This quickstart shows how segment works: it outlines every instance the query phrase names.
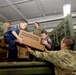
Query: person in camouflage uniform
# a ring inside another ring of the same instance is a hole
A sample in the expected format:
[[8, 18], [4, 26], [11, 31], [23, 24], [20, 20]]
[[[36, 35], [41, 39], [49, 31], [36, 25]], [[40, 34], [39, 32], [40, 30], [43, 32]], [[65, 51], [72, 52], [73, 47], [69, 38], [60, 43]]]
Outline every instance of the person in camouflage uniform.
[[3, 26], [4, 32], [4, 33], [11, 27], [11, 23], [8, 21], [6, 21]]
[[34, 50], [36, 51], [29, 49], [31, 48], [27, 47], [27, 50], [32, 54], [38, 58], [44, 59], [45, 60], [49, 62], [52, 62], [54, 64], [55, 68], [55, 74], [58, 75], [76, 75], [76, 51], [72, 51], [74, 46], [75, 42], [71, 37], [64, 37], [61, 42], [61, 50], [57, 51], [48, 51], [46, 50], [43, 52], [38, 51]]
[[33, 34], [38, 35], [36, 36], [41, 36], [41, 32], [44, 30], [46, 33], [46, 30], [41, 28], [40, 27], [39, 23], [37, 22], [34, 23], [35, 31], [34, 29]]
[[0, 39], [4, 38], [3, 37], [4, 32], [3, 25], [4, 24], [0, 23]]
[[9, 29], [11, 25], [9, 21], [4, 22], [6, 23], [1, 23], [0, 28], [0, 33], [1, 31], [0, 35], [0, 38], [3, 39], [3, 34]]
[[[34, 28], [33, 34], [34, 34], [41, 37], [41, 32], [43, 31], [48, 32], [44, 29], [40, 28], [40, 26], [38, 22], [35, 22], [34, 24], [35, 30]], [[35, 60], [35, 57], [33, 55], [29, 54], [29, 56], [31, 61]]]

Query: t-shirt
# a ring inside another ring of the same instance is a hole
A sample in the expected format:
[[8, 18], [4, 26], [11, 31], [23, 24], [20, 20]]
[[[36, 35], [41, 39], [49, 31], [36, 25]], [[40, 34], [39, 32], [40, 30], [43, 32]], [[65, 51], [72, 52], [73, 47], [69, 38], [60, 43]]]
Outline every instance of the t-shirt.
[[12, 39], [13, 40], [17, 39], [16, 38], [12, 33], [12, 31], [15, 31], [18, 35], [19, 31], [18, 26], [14, 26], [10, 27], [8, 31], [3, 35], [6, 37], [8, 37]]

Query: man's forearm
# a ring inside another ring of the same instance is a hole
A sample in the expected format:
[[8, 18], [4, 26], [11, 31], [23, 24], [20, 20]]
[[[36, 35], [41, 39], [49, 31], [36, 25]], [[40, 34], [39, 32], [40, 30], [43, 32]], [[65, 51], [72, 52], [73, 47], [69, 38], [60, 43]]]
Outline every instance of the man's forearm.
[[18, 40], [19, 38], [19, 37], [15, 31], [12, 31], [12, 33]]
[[31, 55], [32, 54], [36, 57], [41, 59], [44, 60], [48, 61], [54, 64], [59, 64], [57, 60], [58, 60], [57, 55], [58, 57], [57, 52], [59, 51], [46, 51], [42, 52], [38, 51], [31, 51]]
[[45, 59], [44, 58], [43, 52], [38, 51], [34, 50], [36, 51], [32, 50], [30, 53], [36, 57], [41, 59]]
[[48, 44], [45, 45], [50, 49], [51, 49], [51, 46]]

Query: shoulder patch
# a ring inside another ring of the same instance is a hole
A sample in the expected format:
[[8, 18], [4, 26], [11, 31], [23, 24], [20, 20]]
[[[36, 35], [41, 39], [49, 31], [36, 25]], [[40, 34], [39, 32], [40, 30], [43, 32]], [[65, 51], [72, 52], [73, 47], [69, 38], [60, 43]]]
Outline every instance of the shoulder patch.
[[12, 26], [15, 28], [17, 28], [17, 26]]
[[52, 41], [49, 37], [48, 42], [52, 42]]

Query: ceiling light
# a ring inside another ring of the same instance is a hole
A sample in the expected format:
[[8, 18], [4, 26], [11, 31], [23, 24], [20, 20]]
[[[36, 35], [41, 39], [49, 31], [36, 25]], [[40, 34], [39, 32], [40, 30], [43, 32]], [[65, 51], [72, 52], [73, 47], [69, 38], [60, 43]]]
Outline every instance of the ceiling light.
[[63, 11], [64, 17], [68, 15], [69, 13], [70, 15], [71, 9], [71, 5], [69, 4], [65, 4], [63, 7]]

